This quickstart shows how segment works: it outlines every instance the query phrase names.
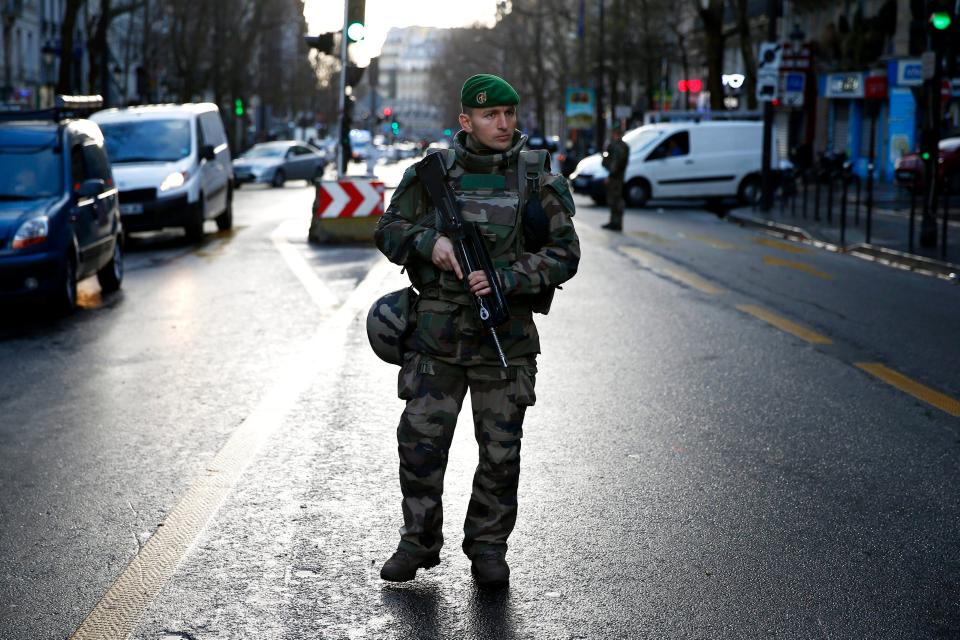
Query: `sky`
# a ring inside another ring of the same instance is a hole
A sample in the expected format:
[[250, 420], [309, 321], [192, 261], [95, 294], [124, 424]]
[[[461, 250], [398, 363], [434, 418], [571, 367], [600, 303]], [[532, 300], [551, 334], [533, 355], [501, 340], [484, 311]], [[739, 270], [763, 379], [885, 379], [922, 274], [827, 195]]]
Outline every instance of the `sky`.
[[[451, 28], [480, 23], [493, 26], [496, 12], [496, 0], [366, 0], [366, 20], [367, 34], [364, 42], [351, 45], [351, 56], [362, 66], [371, 57], [378, 55], [388, 32], [392, 27], [422, 26]], [[344, 8], [342, 0], [306, 0], [304, 12], [311, 34], [315, 34], [339, 30], [342, 26]]]

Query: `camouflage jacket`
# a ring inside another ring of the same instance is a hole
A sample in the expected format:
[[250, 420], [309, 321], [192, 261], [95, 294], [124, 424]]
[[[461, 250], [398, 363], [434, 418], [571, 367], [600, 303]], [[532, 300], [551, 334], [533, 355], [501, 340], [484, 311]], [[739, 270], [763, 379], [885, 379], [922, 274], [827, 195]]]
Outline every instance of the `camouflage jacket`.
[[629, 147], [621, 140], [611, 141], [603, 155], [603, 159], [602, 164], [609, 172], [611, 180], [622, 180], [629, 160]]
[[[511, 149], [499, 153], [479, 147], [474, 139], [461, 130], [454, 139], [455, 162], [448, 168], [450, 183], [461, 202], [463, 219], [476, 223], [487, 243], [510, 307], [511, 319], [497, 330], [503, 349], [511, 363], [524, 363], [540, 351], [539, 338], [531, 313], [538, 299], [575, 275], [580, 257], [579, 241], [573, 223], [574, 206], [565, 177], [543, 172], [540, 179], [540, 198], [550, 223], [550, 239], [537, 253], [522, 250], [522, 231], [518, 214], [519, 186], [516, 163], [527, 138], [516, 133]], [[393, 262], [404, 266], [420, 296], [415, 306], [414, 327], [406, 348], [450, 363], [466, 365], [489, 365], [499, 362], [488, 334], [483, 331], [464, 281], [459, 281], [453, 273], [441, 271], [432, 263], [432, 251], [439, 235], [437, 214], [417, 179], [413, 165], [405, 173], [375, 231], [376, 246]]]

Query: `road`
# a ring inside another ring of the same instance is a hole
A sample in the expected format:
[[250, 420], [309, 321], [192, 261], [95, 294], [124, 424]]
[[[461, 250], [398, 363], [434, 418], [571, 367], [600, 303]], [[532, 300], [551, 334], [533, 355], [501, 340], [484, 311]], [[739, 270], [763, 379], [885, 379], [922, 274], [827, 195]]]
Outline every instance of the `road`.
[[[304, 242], [313, 190], [294, 182], [282, 189], [250, 188], [237, 193], [234, 231], [208, 234], [202, 247], [187, 246], [174, 233], [142, 237], [131, 248], [123, 292], [102, 300], [94, 281], [83, 282], [83, 309], [69, 319], [5, 318], [0, 324], [0, 550], [0, 638], [130, 637], [146, 639], [269, 638], [741, 638], [954, 637], [960, 634], [960, 403], [959, 288], [945, 282], [739, 228], [703, 211], [675, 206], [628, 211], [623, 235], [600, 230], [607, 213], [578, 198], [577, 224], [583, 247], [581, 271], [558, 295], [551, 315], [542, 318], [537, 403], [526, 416], [518, 526], [510, 542], [511, 587], [497, 594], [476, 590], [458, 543], [477, 454], [465, 406], [448, 464], [443, 562], [408, 585], [381, 583], [378, 569], [396, 545], [400, 514], [394, 430], [403, 404], [396, 397], [396, 369], [377, 360], [367, 345], [363, 321], [372, 299], [405, 283], [405, 277], [369, 247], [315, 247]], [[391, 166], [383, 179], [396, 185], [400, 168]]]

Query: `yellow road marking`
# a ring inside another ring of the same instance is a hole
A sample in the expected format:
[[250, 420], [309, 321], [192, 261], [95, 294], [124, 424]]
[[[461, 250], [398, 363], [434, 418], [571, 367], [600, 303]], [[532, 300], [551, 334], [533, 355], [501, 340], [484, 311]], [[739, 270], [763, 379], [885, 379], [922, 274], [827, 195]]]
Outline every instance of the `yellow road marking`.
[[833, 280], [834, 276], [821, 271], [810, 265], [800, 262], [793, 261], [771, 256], [763, 256], [764, 263], [771, 266], [784, 267], [794, 269], [825, 280]]
[[653, 233], [644, 231], [631, 231], [627, 233], [633, 236], [653, 242], [657, 244], [668, 245], [673, 244], [673, 241]]
[[737, 248], [737, 245], [706, 235], [688, 235], [690, 239], [696, 240], [714, 248], [722, 250], [732, 250]]
[[725, 290], [716, 286], [709, 282], [693, 274], [676, 268], [669, 267], [664, 269], [665, 273], [704, 293], [713, 295], [723, 294]]
[[752, 242], [794, 254], [809, 254], [813, 252], [810, 249], [785, 242], [763, 237], [757, 237], [752, 239]]
[[813, 344], [832, 344], [832, 340], [805, 327], [755, 305], [737, 305], [736, 308], [744, 312], [754, 316], [782, 330]]
[[930, 388], [898, 372], [878, 363], [859, 362], [854, 364], [859, 368], [904, 392], [920, 400], [936, 407], [955, 417], [960, 417], [960, 402], [951, 397]]
[[[662, 265], [661, 269], [663, 273], [689, 286], [709, 295], [717, 295], [725, 292], [725, 290], [696, 275], [676, 267]], [[654, 254], [634, 246], [621, 246], [620, 250], [627, 255], [635, 259], [645, 267], [650, 268], [666, 262]]]

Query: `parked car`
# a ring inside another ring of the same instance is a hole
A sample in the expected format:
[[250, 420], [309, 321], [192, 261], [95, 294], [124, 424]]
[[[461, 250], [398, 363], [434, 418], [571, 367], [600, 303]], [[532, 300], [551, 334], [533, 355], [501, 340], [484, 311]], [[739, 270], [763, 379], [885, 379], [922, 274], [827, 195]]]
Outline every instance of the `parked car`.
[[[96, 274], [103, 292], [109, 293], [120, 289], [123, 278], [123, 231], [116, 187], [100, 129], [93, 121], [74, 117], [82, 112], [75, 107], [76, 101], [60, 99], [58, 108], [42, 112], [3, 114], [0, 118], [0, 300], [44, 299], [62, 313], [72, 312], [77, 306], [77, 281]], [[92, 101], [84, 101], [83, 105], [89, 107]]]
[[[745, 204], [755, 203], [760, 195], [760, 179], [762, 140], [762, 123], [753, 121], [710, 121], [650, 124], [627, 132], [623, 137], [631, 151], [624, 181], [624, 197], [629, 206], [642, 207], [649, 199], [712, 198], [735, 197]], [[596, 203], [605, 203], [607, 171], [602, 167], [602, 154], [597, 153], [582, 159], [570, 177], [575, 192], [588, 194]], [[774, 147], [772, 151], [772, 166], [781, 166]]]
[[[950, 190], [955, 193], [960, 192], [960, 137], [950, 137], [940, 140], [939, 145], [938, 170], [940, 180], [949, 180]], [[925, 166], [919, 151], [902, 156], [895, 163], [895, 178], [898, 184], [909, 189], [915, 188], [922, 190], [926, 188]]]
[[211, 103], [144, 106], [99, 111], [92, 116], [103, 132], [120, 191], [120, 211], [126, 231], [146, 231], [181, 226], [191, 242], [202, 241], [205, 220], [213, 219], [221, 230], [231, 229], [233, 223], [232, 206], [233, 172], [225, 130], [217, 106]]
[[282, 187], [287, 180], [303, 179], [309, 182], [322, 178], [327, 161], [325, 157], [310, 147], [295, 141], [279, 141], [256, 144], [234, 161], [234, 174], [238, 190], [243, 183], [268, 183], [275, 187]]

